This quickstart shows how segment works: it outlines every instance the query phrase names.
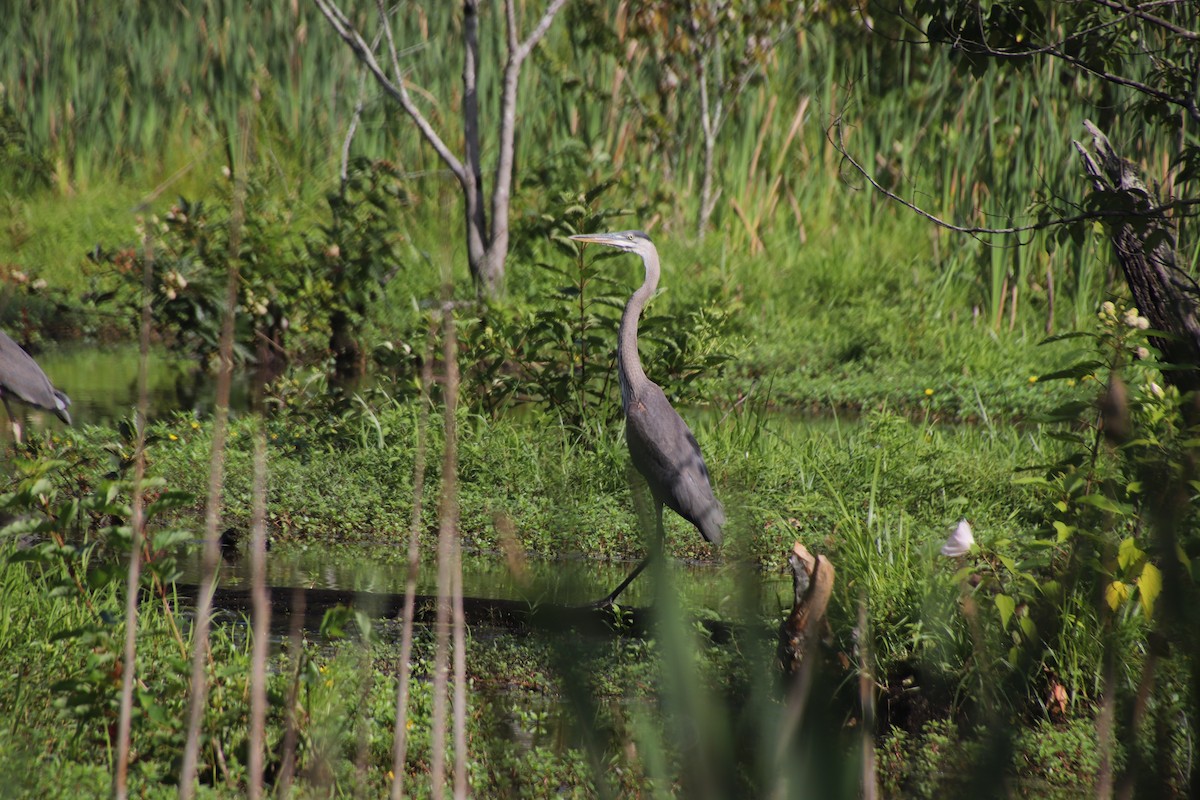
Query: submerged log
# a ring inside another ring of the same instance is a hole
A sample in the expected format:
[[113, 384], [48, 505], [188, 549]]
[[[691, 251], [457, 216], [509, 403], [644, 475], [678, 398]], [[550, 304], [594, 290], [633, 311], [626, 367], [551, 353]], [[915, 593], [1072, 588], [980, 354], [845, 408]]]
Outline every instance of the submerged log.
[[794, 676], [814, 643], [829, 638], [829, 626], [825, 615], [831, 595], [835, 577], [835, 570], [827, 557], [810, 553], [802, 543], [796, 541], [787, 559], [793, 575], [794, 604], [791, 612], [779, 629], [778, 661], [785, 675]]
[[[467, 625], [520, 630], [570, 630], [587, 634], [643, 637], [650, 634], [655, 620], [654, 609], [633, 607], [611, 608], [534, 604], [521, 600], [463, 597], [463, 607]], [[272, 610], [272, 629], [278, 633], [287, 630], [294, 610], [303, 615], [303, 627], [317, 630], [327, 611], [340, 606], [362, 610], [376, 618], [400, 619], [404, 604], [404, 594], [300, 587], [267, 587], [268, 601]], [[211, 602], [215, 610], [238, 615], [249, 615], [253, 612], [250, 588], [226, 588], [217, 586]], [[437, 595], [416, 595], [413, 620], [418, 624], [434, 624], [438, 599]], [[734, 634], [734, 626], [721, 620], [701, 619], [699, 623], [706, 629], [712, 641], [722, 643], [729, 641]], [[199, 595], [199, 585], [178, 583], [174, 587], [176, 596], [183, 604], [193, 604]]]

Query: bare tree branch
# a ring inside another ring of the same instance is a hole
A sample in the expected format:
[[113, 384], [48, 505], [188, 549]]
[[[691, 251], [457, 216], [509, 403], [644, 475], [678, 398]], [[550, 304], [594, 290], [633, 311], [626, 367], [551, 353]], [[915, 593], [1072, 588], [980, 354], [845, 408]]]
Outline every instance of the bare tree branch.
[[[1113, 10], [1122, 12], [1130, 16], [1135, 17], [1175, 35], [1190, 41], [1200, 41], [1200, 34], [1183, 27], [1176, 25], [1168, 20], [1145, 12], [1142, 8], [1111, 0], [1091, 0], [1095, 4], [1103, 6]], [[1170, 5], [1174, 5], [1173, 1]]]
[[388, 31], [389, 50], [393, 58], [393, 65], [397, 72], [397, 82], [393, 83], [379, 64], [370, 45], [365, 41], [342, 11], [330, 0], [314, 0], [319, 9], [342, 39], [347, 43], [373, 75], [382, 88], [398, 102], [453, 174], [465, 186], [467, 179], [462, 163], [456, 158], [410, 98], [399, 70], [395, 47], [384, 15], [385, 31]]
[[[999, 235], [1011, 235], [1034, 232], [1090, 220], [1110, 221], [1115, 218], [1144, 217], [1148, 218], [1161, 216], [1171, 211], [1186, 211], [1200, 205], [1200, 199], [1178, 200], [1135, 211], [1117, 210], [1099, 210], [1084, 212], [1068, 216], [1061, 216], [1031, 224], [1006, 227], [964, 226], [944, 220], [883, 186], [847, 150], [842, 133], [842, 123], [838, 118], [826, 133], [827, 139], [842, 156], [877, 192], [902, 205], [922, 217], [945, 229], [974, 236]], [[830, 134], [833, 128], [837, 128], [838, 134], [836, 139]]]
[[508, 253], [509, 215], [515, 154], [515, 132], [517, 97], [523, 63], [547, 31], [566, 0], [553, 0], [547, 8], [534, 31], [519, 44], [514, 0], [506, 0], [507, 37], [509, 44], [509, 56], [504, 70], [500, 120], [498, 156], [491, 204], [493, 240], [488, 257], [495, 258]]
[[[555, 17], [565, 4], [567, 0], [553, 0], [547, 8], [535, 28], [513, 53], [513, 58], [519, 62], [523, 62], [538, 43], [545, 36]], [[515, 25], [510, 30], [511, 42], [516, 42]], [[513, 5], [511, 1], [507, 5], [511, 9]]]

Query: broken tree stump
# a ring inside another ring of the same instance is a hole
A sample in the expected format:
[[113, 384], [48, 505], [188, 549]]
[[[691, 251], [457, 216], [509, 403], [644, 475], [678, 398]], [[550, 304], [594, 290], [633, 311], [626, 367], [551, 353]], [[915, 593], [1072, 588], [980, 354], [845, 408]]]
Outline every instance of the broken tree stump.
[[829, 638], [829, 626], [825, 617], [835, 578], [835, 570], [827, 557], [811, 554], [802, 543], [796, 541], [787, 559], [793, 575], [794, 604], [791, 612], [779, 629], [778, 661], [785, 675], [790, 676], [796, 675], [804, 659], [816, 642]]

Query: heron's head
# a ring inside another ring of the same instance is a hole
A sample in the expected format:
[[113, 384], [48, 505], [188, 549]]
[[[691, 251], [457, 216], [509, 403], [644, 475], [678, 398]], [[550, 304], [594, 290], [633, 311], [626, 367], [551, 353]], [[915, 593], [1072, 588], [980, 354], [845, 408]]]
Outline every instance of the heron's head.
[[573, 240], [586, 243], [600, 244], [626, 251], [633, 252], [645, 256], [647, 252], [653, 251], [654, 246], [647, 234], [639, 230], [629, 230], [617, 232], [573, 235], [569, 237]]

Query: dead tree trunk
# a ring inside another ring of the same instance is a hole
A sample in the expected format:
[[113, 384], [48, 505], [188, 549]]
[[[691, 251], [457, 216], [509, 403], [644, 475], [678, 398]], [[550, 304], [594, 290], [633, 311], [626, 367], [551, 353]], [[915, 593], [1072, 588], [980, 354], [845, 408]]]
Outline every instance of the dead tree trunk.
[[1110, 239], [1139, 312], [1148, 319], [1152, 328], [1171, 334], [1170, 338], [1156, 336], [1151, 340], [1161, 353], [1164, 361], [1181, 368], [1164, 372], [1164, 378], [1184, 393], [1200, 389], [1200, 323], [1197, 316], [1200, 287], [1177, 266], [1175, 225], [1165, 214], [1159, 201], [1136, 174], [1134, 165], [1116, 154], [1106, 136], [1089, 120], [1084, 125], [1091, 135], [1094, 154], [1078, 141], [1074, 142], [1095, 189], [1093, 203], [1111, 215], [1107, 224]]
[[464, 153], [460, 161], [409, 95], [400, 50], [394, 40], [388, 8], [382, 1], [378, 3], [379, 19], [383, 37], [383, 64], [377, 56], [376, 44], [367, 42], [335, 0], [314, 0], [337, 34], [348, 44], [385, 92], [397, 102], [458, 182], [463, 194], [469, 270], [479, 296], [494, 297], [501, 291], [509, 245], [509, 207], [514, 170], [516, 109], [521, 69], [567, 0], [551, 0], [531, 32], [523, 39], [519, 37], [516, 0], [504, 2], [507, 50], [498, 132], [498, 153], [491, 200], [491, 218], [489, 227], [484, 180], [478, 86], [481, 65], [478, 38], [480, 0], [463, 0], [463, 43], [464, 55], [462, 108]]

